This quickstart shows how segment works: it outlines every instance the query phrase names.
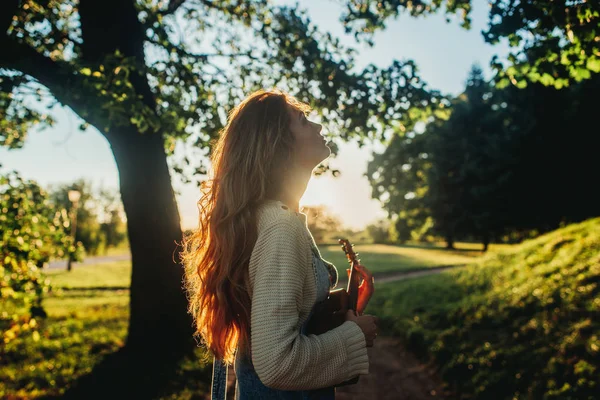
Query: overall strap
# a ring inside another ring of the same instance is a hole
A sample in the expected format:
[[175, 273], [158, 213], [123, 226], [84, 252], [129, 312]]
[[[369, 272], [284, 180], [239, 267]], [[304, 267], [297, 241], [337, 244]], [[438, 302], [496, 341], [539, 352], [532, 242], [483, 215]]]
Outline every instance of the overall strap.
[[227, 393], [227, 379], [228, 369], [223, 360], [214, 357], [213, 362], [213, 367], [211, 396], [211, 400], [225, 400]]

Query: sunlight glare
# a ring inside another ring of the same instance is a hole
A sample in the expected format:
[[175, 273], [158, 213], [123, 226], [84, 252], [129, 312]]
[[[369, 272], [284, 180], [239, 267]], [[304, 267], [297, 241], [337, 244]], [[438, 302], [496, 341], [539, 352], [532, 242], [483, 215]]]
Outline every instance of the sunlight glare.
[[333, 189], [335, 187], [332, 176], [321, 176], [319, 177], [313, 176], [310, 181], [304, 194], [300, 200], [300, 207], [307, 206], [324, 205], [332, 209], [336, 207]]

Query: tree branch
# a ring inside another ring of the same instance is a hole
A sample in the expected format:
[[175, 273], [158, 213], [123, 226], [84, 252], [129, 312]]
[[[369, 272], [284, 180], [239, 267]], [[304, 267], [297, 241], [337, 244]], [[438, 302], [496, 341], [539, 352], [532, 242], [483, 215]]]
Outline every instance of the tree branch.
[[247, 57], [252, 60], [260, 60], [249, 52], [235, 53], [228, 54], [216, 53], [191, 53], [186, 50], [181, 46], [177, 46], [169, 42], [169, 46], [166, 46], [155, 39], [150, 39], [149, 37], [148, 41], [153, 44], [157, 46], [165, 48], [166, 47], [169, 51], [173, 48], [181, 56], [183, 56], [198, 60], [198, 61], [205, 62], [210, 57], [223, 57], [230, 58], [243, 57]]
[[6, 32], [10, 26], [12, 21], [13, 16], [15, 15], [19, 7], [19, 0], [4, 0], [0, 2], [0, 32]]
[[101, 109], [101, 104], [96, 101], [97, 95], [88, 89], [84, 83], [84, 77], [78, 75], [71, 65], [63, 61], [54, 61], [44, 56], [25, 44], [20, 43], [10, 37], [4, 36], [0, 38], [0, 46], [3, 50], [0, 54], [0, 67], [19, 71], [27, 75], [49, 89], [53, 96], [63, 105], [69, 106], [74, 111], [83, 119], [91, 123], [103, 134], [107, 135], [103, 128], [105, 124], [98, 114]]
[[145, 105], [154, 110], [156, 106], [156, 100], [145, 75], [146, 68], [144, 50], [144, 42], [146, 38], [143, 28], [138, 18], [134, 0], [107, 0], [100, 2], [92, 0], [80, 0], [79, 13], [81, 24], [82, 40], [82, 61], [91, 64], [100, 63], [106, 57], [112, 55], [118, 50], [127, 57], [134, 57], [136, 70], [128, 77], [137, 94], [141, 94]]

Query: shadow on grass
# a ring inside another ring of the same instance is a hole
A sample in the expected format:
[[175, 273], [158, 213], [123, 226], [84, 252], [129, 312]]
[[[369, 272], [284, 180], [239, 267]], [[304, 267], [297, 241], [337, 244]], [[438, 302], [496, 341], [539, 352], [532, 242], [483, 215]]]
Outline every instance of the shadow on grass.
[[418, 249], [437, 250], [446, 251], [451, 253], [455, 252], [459, 254], [462, 253], [482, 253], [482, 248], [470, 248], [456, 247], [451, 249], [444, 246], [442, 246], [435, 244], [422, 243], [424, 244], [390, 244], [390, 246], [398, 247], [403, 248], [413, 248]]
[[179, 394], [183, 391], [189, 392], [185, 398], [196, 399], [204, 399], [209, 390], [212, 372], [211, 368], [181, 368], [184, 359], [188, 362], [197, 363], [197, 358], [191, 353], [185, 356], [165, 355], [159, 355], [154, 349], [150, 349], [142, 355], [133, 353], [122, 347], [119, 351], [107, 355], [95, 366], [91, 372], [78, 378], [63, 395], [47, 395], [38, 399], [142, 399], [179, 398]]
[[75, 287], [65, 286], [61, 286], [56, 288], [63, 291], [69, 291], [74, 293], [78, 291], [129, 291], [131, 286], [81, 286]]

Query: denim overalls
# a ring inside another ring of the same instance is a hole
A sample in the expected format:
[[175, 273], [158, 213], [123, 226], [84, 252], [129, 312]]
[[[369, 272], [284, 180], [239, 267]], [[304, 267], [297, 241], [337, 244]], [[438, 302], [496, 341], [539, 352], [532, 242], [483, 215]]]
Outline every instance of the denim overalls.
[[[237, 352], [234, 366], [237, 379], [235, 390], [235, 400], [246, 400], [255, 399], [266, 400], [270, 399], [287, 400], [295, 399], [302, 400], [314, 399], [323, 400], [333, 400], [335, 396], [335, 386], [312, 390], [289, 391], [270, 388], [266, 386], [261, 382], [254, 369], [250, 355]], [[313, 251], [313, 269], [316, 275], [317, 289], [317, 303], [327, 298], [331, 285], [330, 279], [337, 282], [337, 276], [330, 278], [330, 271], [331, 267], [326, 266], [320, 256], [319, 251], [312, 245]], [[226, 400], [226, 393], [227, 369], [222, 360], [214, 359], [213, 365], [212, 400]], [[312, 311], [299, 331], [305, 335], [307, 323], [312, 315]]]

